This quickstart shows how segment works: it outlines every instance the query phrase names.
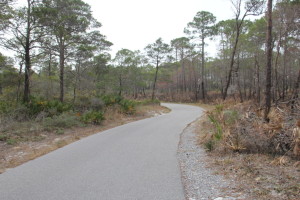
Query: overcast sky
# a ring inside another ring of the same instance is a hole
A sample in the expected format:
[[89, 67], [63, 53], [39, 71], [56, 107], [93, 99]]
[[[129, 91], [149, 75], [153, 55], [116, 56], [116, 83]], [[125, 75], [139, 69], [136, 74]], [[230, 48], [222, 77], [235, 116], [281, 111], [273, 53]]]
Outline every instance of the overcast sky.
[[[114, 43], [112, 50], [113, 54], [120, 49], [125, 48], [132, 50], [142, 50], [147, 45], [153, 42], [160, 37], [167, 43], [168, 43], [173, 39], [184, 36], [183, 30], [186, 26], [188, 22], [192, 21], [198, 11], [208, 11], [212, 13], [217, 17], [217, 21], [233, 18], [233, 10], [230, 0], [83, 0], [91, 6], [95, 18], [102, 23], [101, 32], [106, 35], [108, 40]], [[209, 55], [214, 55], [216, 46], [212, 43], [207, 50], [210, 51]]]

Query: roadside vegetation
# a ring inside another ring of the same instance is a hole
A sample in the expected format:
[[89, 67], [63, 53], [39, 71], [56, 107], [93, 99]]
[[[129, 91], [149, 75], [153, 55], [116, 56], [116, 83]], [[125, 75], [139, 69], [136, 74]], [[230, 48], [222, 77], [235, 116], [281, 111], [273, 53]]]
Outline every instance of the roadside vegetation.
[[0, 161], [0, 172], [5, 171], [5, 168], [13, 167], [71, 143], [89, 135], [97, 133], [106, 129], [121, 125], [129, 122], [169, 112], [169, 110], [160, 106], [160, 101], [144, 100], [129, 100], [117, 95], [107, 95], [96, 98], [93, 98], [90, 102], [74, 105], [57, 101], [48, 101], [41, 99], [31, 98], [33, 101], [27, 104], [22, 104], [6, 106], [1, 110], [0, 133]]
[[197, 133], [199, 145], [206, 149], [211, 158], [210, 165], [216, 169], [217, 173], [225, 175], [229, 178], [237, 180], [240, 192], [249, 194], [253, 199], [297, 199], [300, 195], [300, 150], [299, 152], [300, 111], [294, 112], [285, 102], [272, 107], [269, 116], [270, 120], [269, 123], [265, 123], [263, 109], [258, 105], [250, 101], [242, 103], [237, 103], [232, 99], [230, 100], [216, 102], [215, 106], [207, 112], [198, 125], [200, 127]]
[[41, 140], [40, 134], [43, 132], [54, 132], [57, 134], [64, 134], [64, 129], [76, 127], [84, 127], [90, 125], [100, 125], [109, 111], [113, 110], [124, 115], [134, 115], [136, 112], [137, 106], [153, 104], [160, 105], [159, 101], [135, 101], [126, 99], [119, 96], [108, 95], [97, 98], [87, 99], [86, 98], [84, 104], [79, 104], [61, 103], [60, 101], [54, 100], [49, 101], [32, 97], [31, 102], [26, 104], [4, 105], [5, 101], [2, 102], [2, 106], [0, 110], [0, 114], [1, 118], [0, 125], [1, 132], [0, 137], [1, 141], [12, 145], [21, 142], [36, 140]]

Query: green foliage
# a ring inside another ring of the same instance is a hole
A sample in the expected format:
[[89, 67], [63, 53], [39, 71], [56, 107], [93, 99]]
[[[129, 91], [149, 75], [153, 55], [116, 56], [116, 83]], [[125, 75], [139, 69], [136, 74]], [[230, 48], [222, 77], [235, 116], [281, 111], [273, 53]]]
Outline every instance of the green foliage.
[[212, 140], [207, 141], [204, 145], [204, 148], [208, 151], [212, 151], [214, 149], [215, 145], [215, 141], [211, 139]]
[[16, 139], [10, 138], [6, 140], [6, 143], [9, 145], [13, 145], [17, 144], [18, 141]]
[[63, 135], [64, 134], [64, 130], [62, 129], [57, 129], [56, 132], [57, 135]]
[[81, 117], [81, 121], [82, 121], [87, 124], [90, 123], [95, 124], [99, 124], [105, 119], [104, 117], [104, 113], [99, 111], [95, 111], [91, 110], [93, 111], [88, 111], [84, 113]]
[[43, 127], [44, 125], [45, 130], [51, 131], [52, 130], [56, 130], [60, 128], [69, 128], [82, 125], [80, 121], [78, 116], [71, 112], [67, 112], [69, 113], [64, 113], [60, 115], [51, 117], [45, 118], [43, 122]]
[[160, 105], [160, 101], [158, 99], [150, 100], [152, 99], [148, 99], [141, 101], [137, 101], [136, 104], [139, 105]]
[[18, 140], [15, 138], [13, 138], [8, 135], [0, 135], [0, 141], [5, 142], [9, 145], [14, 145], [18, 143]]
[[[136, 105], [141, 103], [141, 104], [145, 105], [145, 103], [149, 103], [153, 101], [141, 102], [136, 102], [131, 100], [125, 99], [122, 97], [118, 95], [106, 95], [101, 97], [104, 103], [106, 106], [119, 105], [122, 113], [129, 114], [134, 114], [136, 110], [135, 111], [135, 107]], [[156, 102], [158, 101], [154, 101], [152, 102]]]
[[43, 111], [49, 113], [50, 116], [61, 114], [61, 113], [69, 111], [72, 109], [72, 105], [67, 103], [63, 103], [57, 100], [45, 101], [44, 101], [41, 99], [35, 97], [31, 97], [31, 101], [30, 102], [26, 104], [26, 106], [29, 110], [29, 112], [30, 116], [34, 116], [42, 112]]
[[136, 110], [135, 109], [136, 104], [135, 102], [131, 100], [123, 99], [124, 100], [120, 101], [119, 105], [121, 106], [121, 111], [126, 114], [134, 114]]
[[213, 114], [209, 114], [208, 116], [209, 120], [213, 123], [216, 129], [216, 131], [214, 135], [214, 138], [219, 141], [220, 140], [222, 139], [223, 132], [221, 122], [218, 121]]
[[227, 110], [223, 112], [225, 123], [228, 125], [233, 125], [239, 118], [239, 113], [235, 110]]
[[205, 11], [199, 11], [193, 19], [193, 21], [188, 23], [188, 27], [185, 29], [185, 33], [194, 35], [195, 36], [201, 38], [206, 38], [211, 36], [214, 35], [214, 27], [216, 19], [216, 18], [212, 13]]
[[0, 114], [5, 114], [9, 112], [9, 110], [10, 112], [13, 106], [12, 102], [4, 101], [0, 100]]
[[224, 109], [224, 105], [220, 104], [218, 105], [216, 105], [215, 110], [217, 114], [220, 114]]
[[110, 106], [115, 104], [119, 104], [123, 99], [124, 98], [118, 95], [105, 95], [101, 97], [101, 98], [106, 106]]

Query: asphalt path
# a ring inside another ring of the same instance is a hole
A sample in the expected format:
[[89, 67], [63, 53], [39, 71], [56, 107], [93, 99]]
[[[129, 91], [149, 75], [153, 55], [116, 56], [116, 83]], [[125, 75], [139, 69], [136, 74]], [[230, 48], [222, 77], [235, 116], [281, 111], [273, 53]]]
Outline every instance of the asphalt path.
[[175, 104], [162, 104], [173, 110], [170, 113], [134, 122], [111, 129], [88, 137], [57, 150], [13, 169], [11, 169], [0, 175], [0, 200], [89, 200], [93, 199], [98, 200], [185, 200], [178, 161], [176, 156], [180, 135], [184, 128], [191, 122], [201, 116], [202, 110], [198, 107]]

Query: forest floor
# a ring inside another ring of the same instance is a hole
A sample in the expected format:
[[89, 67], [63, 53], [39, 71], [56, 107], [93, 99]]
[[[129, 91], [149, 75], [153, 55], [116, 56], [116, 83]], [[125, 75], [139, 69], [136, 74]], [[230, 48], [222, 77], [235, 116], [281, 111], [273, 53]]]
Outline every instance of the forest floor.
[[69, 144], [88, 136], [98, 133], [105, 130], [131, 122], [155, 116], [165, 113], [169, 112], [169, 109], [158, 105], [146, 105], [142, 106], [138, 106], [134, 115], [128, 115], [122, 114], [117, 111], [112, 109], [105, 114], [105, 120], [99, 125], [91, 125], [84, 127], [76, 127], [65, 129], [62, 134], [58, 134], [55, 131], [51, 132], [47, 132], [45, 131], [34, 134], [33, 138], [31, 134], [28, 134], [28, 139], [16, 144], [10, 145], [4, 142], [0, 141], [0, 174], [6, 171], [7, 169], [15, 167], [55, 150]]
[[[192, 142], [196, 143], [198, 149], [207, 149], [204, 164], [205, 162], [206, 167], [213, 171], [214, 175], [222, 175], [228, 183], [232, 183], [233, 185], [227, 186], [228, 190], [234, 189], [234, 194], [241, 194], [241, 196], [236, 198], [228, 198], [230, 199], [276, 199], [281, 200], [292, 199], [290, 200], [300, 199], [300, 163], [299, 158], [296, 158], [287, 153], [285, 154], [272, 154], [264, 152], [239, 152], [230, 150], [224, 146], [227, 144], [221, 142], [212, 150], [208, 151], [206, 146], [208, 143], [205, 144], [207, 136], [212, 137], [207, 133], [215, 128], [213, 126], [207, 115], [205, 115], [195, 123], [194, 138]], [[242, 124], [243, 119], [237, 123], [250, 131], [246, 134], [258, 134], [252, 132], [255, 130], [250, 128], [251, 124]], [[202, 153], [199, 153], [198, 158], [203, 157]], [[198, 159], [198, 162], [203, 162], [202, 160]], [[284, 124], [284, 128], [289, 125]], [[238, 106], [236, 107], [240, 108], [243, 106]], [[228, 199], [226, 198], [219, 198], [222, 199]], [[226, 195], [228, 197], [228, 191]], [[197, 188], [197, 186], [192, 187]]]

